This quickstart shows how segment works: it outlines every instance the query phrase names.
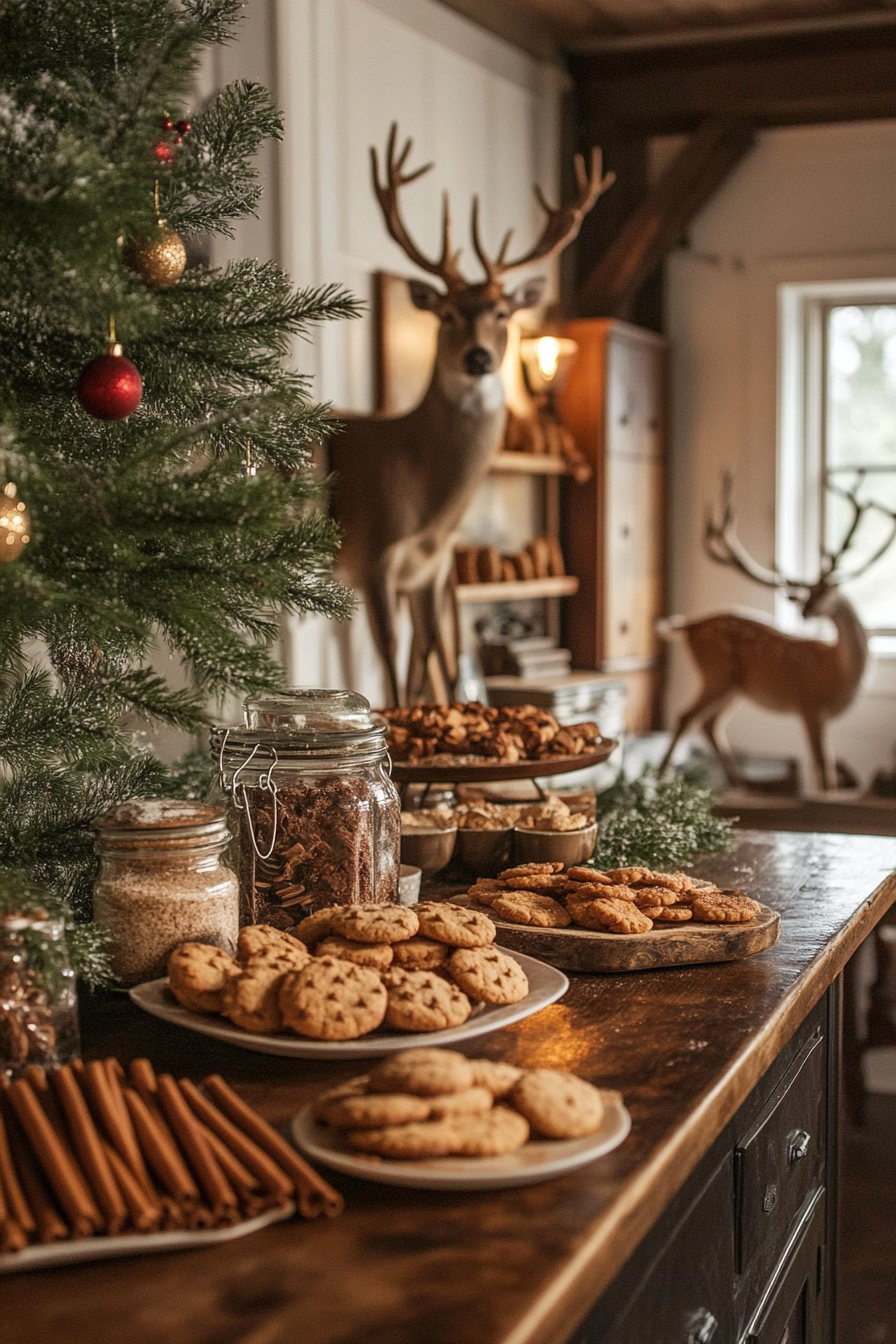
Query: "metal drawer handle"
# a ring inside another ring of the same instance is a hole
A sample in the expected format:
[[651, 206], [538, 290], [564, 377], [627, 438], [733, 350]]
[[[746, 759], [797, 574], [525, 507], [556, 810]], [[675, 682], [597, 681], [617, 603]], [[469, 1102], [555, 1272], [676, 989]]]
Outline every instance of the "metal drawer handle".
[[806, 1130], [796, 1130], [789, 1136], [788, 1153], [790, 1164], [796, 1163], [806, 1157], [812, 1137]]
[[699, 1308], [687, 1318], [686, 1327], [688, 1331], [687, 1338], [687, 1344], [709, 1344], [715, 1337], [719, 1324], [712, 1312], [705, 1308]]

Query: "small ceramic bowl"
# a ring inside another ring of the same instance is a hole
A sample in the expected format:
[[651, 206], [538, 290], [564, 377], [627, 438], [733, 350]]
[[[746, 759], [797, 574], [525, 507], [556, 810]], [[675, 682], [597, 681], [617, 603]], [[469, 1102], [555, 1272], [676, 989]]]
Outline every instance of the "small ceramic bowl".
[[493, 876], [511, 864], [513, 851], [513, 832], [512, 828], [497, 830], [485, 830], [460, 828], [457, 833], [457, 840], [455, 850], [455, 858], [462, 866], [480, 876]]
[[457, 826], [449, 828], [425, 828], [409, 827], [401, 832], [401, 861], [420, 868], [425, 878], [442, 870], [450, 861], [454, 852]]
[[404, 905], [411, 905], [416, 904], [419, 898], [422, 877], [421, 868], [401, 863], [399, 882], [399, 904]]
[[591, 858], [596, 844], [597, 824], [593, 823], [583, 828], [573, 831], [542, 831], [517, 827], [513, 832], [514, 862], [561, 862], [568, 866], [582, 864]]

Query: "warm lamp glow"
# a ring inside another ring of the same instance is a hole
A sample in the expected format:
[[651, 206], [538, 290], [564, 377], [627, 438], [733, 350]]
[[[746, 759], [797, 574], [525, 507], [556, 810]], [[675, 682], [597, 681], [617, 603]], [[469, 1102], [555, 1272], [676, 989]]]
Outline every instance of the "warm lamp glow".
[[546, 380], [553, 380], [557, 370], [560, 354], [559, 342], [556, 338], [549, 336], [544, 336], [537, 339], [536, 356], [542, 377]]
[[521, 354], [530, 391], [534, 394], [543, 394], [557, 389], [562, 382], [578, 347], [576, 342], [567, 337], [544, 336], [524, 338], [521, 342]]

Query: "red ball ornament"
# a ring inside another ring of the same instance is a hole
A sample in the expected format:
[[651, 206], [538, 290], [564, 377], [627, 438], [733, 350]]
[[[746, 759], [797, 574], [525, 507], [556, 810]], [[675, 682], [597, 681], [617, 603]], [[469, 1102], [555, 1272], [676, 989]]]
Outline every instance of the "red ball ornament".
[[156, 160], [161, 163], [166, 164], [172, 162], [174, 155], [174, 149], [167, 141], [160, 141], [155, 145], [153, 153]]
[[142, 381], [140, 373], [134, 364], [123, 356], [121, 345], [110, 340], [106, 353], [91, 361], [81, 372], [77, 385], [77, 396], [86, 412], [98, 420], [113, 421], [126, 419], [136, 410], [142, 400]]

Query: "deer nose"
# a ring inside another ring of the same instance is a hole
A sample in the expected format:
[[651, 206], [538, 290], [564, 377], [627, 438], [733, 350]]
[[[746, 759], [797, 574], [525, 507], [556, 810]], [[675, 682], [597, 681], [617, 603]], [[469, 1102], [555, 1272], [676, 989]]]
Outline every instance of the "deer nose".
[[465, 372], [472, 376], [480, 376], [490, 373], [494, 367], [494, 359], [492, 353], [484, 347], [474, 347], [465, 353], [463, 361]]

